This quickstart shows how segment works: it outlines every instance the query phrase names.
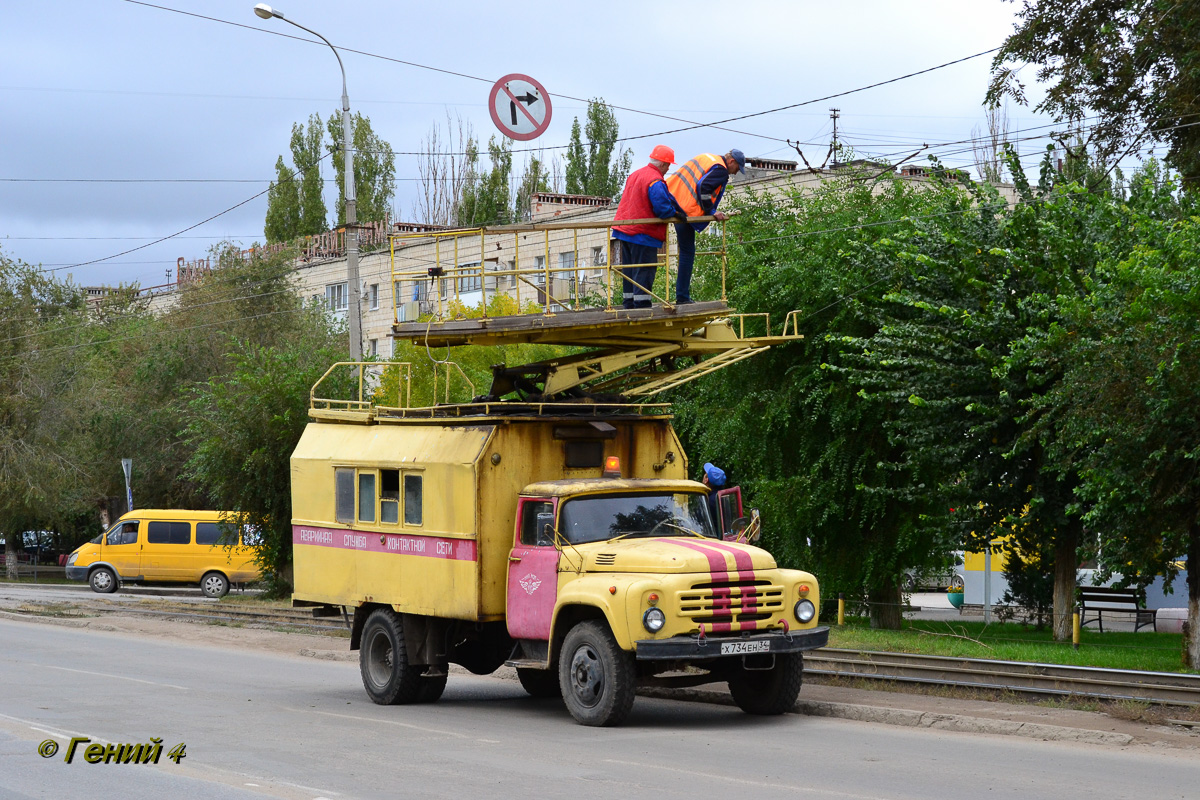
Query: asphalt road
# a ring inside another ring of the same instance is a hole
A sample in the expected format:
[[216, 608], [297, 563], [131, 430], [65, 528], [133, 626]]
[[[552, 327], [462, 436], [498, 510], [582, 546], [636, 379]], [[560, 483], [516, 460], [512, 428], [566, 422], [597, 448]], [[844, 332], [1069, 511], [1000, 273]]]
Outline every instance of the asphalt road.
[[[1045, 742], [797, 716], [753, 719], [729, 707], [639, 697], [627, 725], [613, 730], [576, 726], [558, 701], [532, 700], [512, 681], [454, 674], [441, 701], [433, 706], [379, 707], [365, 699], [356, 665], [0, 619], [0, 799], [34, 797], [213, 798], [267, 796], [298, 798], [490, 798], [495, 797], [654, 798], [771, 796], [922, 799], [983, 795], [993, 798], [1191, 798], [1200, 784], [1200, 762], [1193, 753]], [[70, 765], [63, 760], [72, 736], [99, 743], [134, 744], [161, 738], [164, 752], [159, 765], [87, 764], [78, 752]], [[165, 754], [177, 743], [186, 743], [186, 757], [177, 766]], [[37, 749], [46, 739], [58, 742], [58, 754], [43, 759]]]

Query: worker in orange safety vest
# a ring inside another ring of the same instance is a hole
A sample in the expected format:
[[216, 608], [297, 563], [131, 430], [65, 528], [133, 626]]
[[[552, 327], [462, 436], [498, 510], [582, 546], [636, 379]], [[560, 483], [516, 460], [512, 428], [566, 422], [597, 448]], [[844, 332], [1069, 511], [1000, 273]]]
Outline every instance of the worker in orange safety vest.
[[[727, 218], [717, 207], [730, 177], [745, 170], [745, 157], [741, 150], [734, 149], [722, 156], [704, 152], [682, 165], [665, 179], [666, 185], [675, 201], [687, 217], [712, 216], [720, 222]], [[707, 228], [708, 222], [696, 223], [676, 223], [675, 227], [679, 250], [679, 259], [676, 292], [676, 304], [688, 304], [694, 302], [690, 295], [690, 286], [695, 256], [695, 233]]]

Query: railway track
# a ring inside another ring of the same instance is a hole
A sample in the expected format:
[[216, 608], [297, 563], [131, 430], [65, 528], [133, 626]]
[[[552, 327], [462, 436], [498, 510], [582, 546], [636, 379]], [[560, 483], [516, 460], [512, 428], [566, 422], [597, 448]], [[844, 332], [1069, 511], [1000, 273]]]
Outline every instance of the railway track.
[[[228, 604], [202, 603], [148, 603], [99, 600], [94, 599], [80, 603], [70, 603], [71, 608], [82, 613], [117, 614], [186, 620], [192, 622], [290, 630], [327, 635], [344, 635], [349, 632], [344, 620], [337, 618], [315, 619], [308, 609], [276, 608], [246, 609]], [[19, 611], [32, 614], [48, 613], [36, 604], [27, 604]], [[61, 604], [44, 604], [46, 609], [57, 609]]]
[[805, 674], [844, 677], [900, 683], [948, 686], [1005, 691], [1030, 696], [1068, 696], [1107, 700], [1134, 700], [1157, 704], [1200, 707], [1200, 675], [1152, 672], [979, 659], [824, 648], [805, 654]]

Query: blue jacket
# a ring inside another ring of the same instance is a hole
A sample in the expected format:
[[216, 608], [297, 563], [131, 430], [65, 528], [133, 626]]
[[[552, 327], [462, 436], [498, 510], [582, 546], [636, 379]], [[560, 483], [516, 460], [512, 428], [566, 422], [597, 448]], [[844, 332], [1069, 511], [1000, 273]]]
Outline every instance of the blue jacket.
[[[656, 216], [661, 219], [668, 219], [678, 216], [682, 216], [682, 212], [667, 188], [665, 182], [660, 180], [650, 186], [648, 193], [652, 208]], [[658, 248], [664, 245], [662, 241], [646, 234], [631, 235], [614, 230], [612, 236], [616, 239], [643, 246]]]

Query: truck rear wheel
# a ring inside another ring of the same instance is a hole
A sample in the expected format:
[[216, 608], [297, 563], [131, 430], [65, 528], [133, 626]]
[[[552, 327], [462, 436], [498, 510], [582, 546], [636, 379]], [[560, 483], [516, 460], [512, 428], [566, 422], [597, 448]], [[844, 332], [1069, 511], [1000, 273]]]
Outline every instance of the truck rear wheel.
[[774, 656], [775, 661], [774, 668], [767, 670], [748, 670], [741, 666], [729, 682], [730, 692], [736, 704], [746, 713], [756, 715], [777, 715], [787, 712], [794, 707], [802, 684], [803, 660], [801, 653], [781, 653]]
[[431, 693], [428, 683], [420, 678], [418, 670], [409, 666], [404, 641], [402, 621], [399, 615], [390, 609], [383, 608], [372, 611], [364, 624], [360, 648], [360, 670], [364, 686], [371, 699], [378, 704], [403, 704], [436, 700], [445, 684], [444, 675], [440, 689], [426, 700], [422, 692]]
[[578, 624], [567, 634], [561, 653], [559, 665], [559, 677], [562, 696], [571, 715], [581, 724], [591, 726], [610, 726], [620, 724], [629, 714], [635, 697], [636, 679], [633, 655], [620, 649], [606, 624], [595, 621], [586, 621]]
[[536, 698], [556, 698], [561, 697], [561, 691], [558, 672], [554, 670], [546, 670], [517, 667], [517, 673], [521, 684], [528, 694]]

